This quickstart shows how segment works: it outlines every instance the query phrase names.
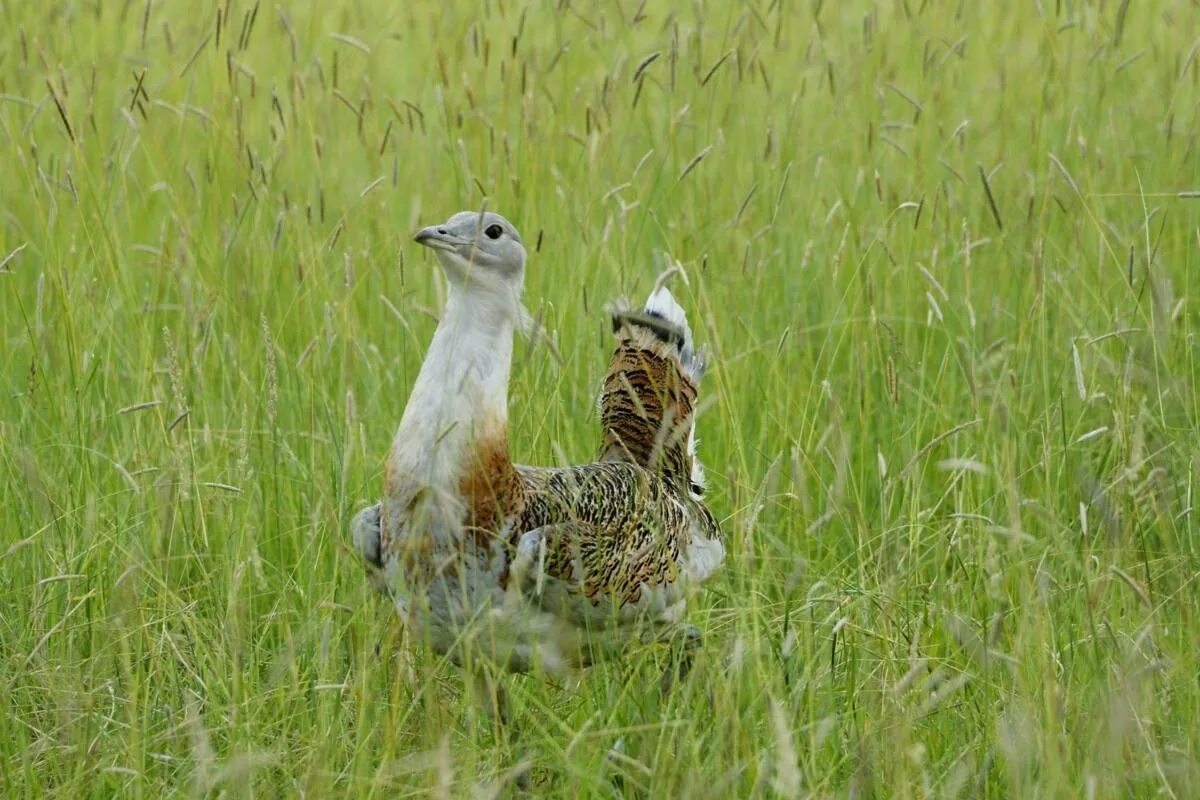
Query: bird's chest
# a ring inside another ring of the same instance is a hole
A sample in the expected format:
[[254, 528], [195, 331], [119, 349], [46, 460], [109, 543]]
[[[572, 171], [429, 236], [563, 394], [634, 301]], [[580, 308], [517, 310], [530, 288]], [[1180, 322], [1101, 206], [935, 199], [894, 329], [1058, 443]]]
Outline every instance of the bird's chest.
[[509, 458], [504, 412], [469, 403], [466, 398], [451, 396], [438, 406], [406, 414], [395, 439], [387, 464], [381, 543], [384, 552], [396, 562], [411, 586], [426, 586], [443, 577], [471, 572], [470, 583], [484, 586], [494, 572], [503, 575], [503, 566], [492, 563], [507, 550], [500, 534], [505, 518], [520, 506], [520, 484]]

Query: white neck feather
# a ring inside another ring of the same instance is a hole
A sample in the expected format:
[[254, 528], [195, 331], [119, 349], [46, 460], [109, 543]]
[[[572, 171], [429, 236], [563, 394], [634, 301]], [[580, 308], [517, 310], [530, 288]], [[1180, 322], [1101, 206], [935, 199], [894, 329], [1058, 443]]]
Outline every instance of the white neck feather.
[[395, 437], [389, 459], [389, 480], [397, 483], [388, 490], [443, 488], [455, 480], [467, 446], [483, 437], [503, 433], [507, 425], [507, 395], [513, 348], [513, 332], [520, 310], [519, 287], [485, 286], [452, 280], [446, 307], [424, 360]]

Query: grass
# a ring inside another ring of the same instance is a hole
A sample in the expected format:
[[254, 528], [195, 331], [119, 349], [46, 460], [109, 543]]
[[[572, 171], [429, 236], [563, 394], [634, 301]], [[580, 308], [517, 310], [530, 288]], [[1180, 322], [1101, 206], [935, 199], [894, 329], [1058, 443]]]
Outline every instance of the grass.
[[[1200, 791], [1196, 498], [1200, 421], [1198, 350], [1200, 10], [1194, 3], [713, 2], [477, 3], [7, 2], [0, 51], [0, 696], [0, 786], [6, 796], [489, 796], [519, 755], [531, 757], [540, 794], [573, 798], [612, 794], [605, 752], [624, 731], [626, 792], [649, 797], [1195, 797]], [[458, 672], [412, 646], [366, 582], [342, 534], [352, 513], [379, 493], [382, 459], [445, 294], [432, 259], [408, 241], [411, 231], [487, 199], [533, 242], [526, 297], [557, 337], [561, 366], [539, 345], [519, 344], [511, 397], [514, 457], [533, 464], [590, 458], [599, 439], [593, 404], [608, 349], [603, 303], [646, 293], [666, 256], [685, 266], [682, 299], [712, 357], [700, 434], [729, 551], [728, 567], [692, 613], [708, 640], [695, 672], [660, 711], [655, 692], [664, 654], [648, 646], [564, 689], [527, 676], [511, 680], [524, 754], [497, 738], [466, 701]]]

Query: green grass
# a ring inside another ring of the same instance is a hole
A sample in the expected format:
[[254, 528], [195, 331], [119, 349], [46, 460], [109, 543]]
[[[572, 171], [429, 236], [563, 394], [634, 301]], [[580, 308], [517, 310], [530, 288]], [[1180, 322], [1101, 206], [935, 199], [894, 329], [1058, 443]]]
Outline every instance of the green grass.
[[[1193, 2], [934, 2], [568, 3], [317, 3], [5, 2], [0, 52], [0, 260], [0, 412], [0, 789], [10, 797], [485, 795], [521, 755], [532, 758], [541, 794], [573, 798], [611, 794], [605, 751], [625, 731], [625, 790], [648, 797], [1194, 797], [1200, 794], [1196, 486], [1200, 466], [1199, 199], [1178, 193], [1200, 190], [1200, 9]], [[433, 260], [408, 240], [412, 231], [486, 199], [538, 246], [528, 266], [527, 299], [557, 336], [562, 366], [542, 346], [519, 343], [511, 395], [514, 457], [534, 463], [589, 459], [599, 439], [593, 401], [608, 353], [604, 303], [648, 291], [665, 255], [682, 263], [690, 283], [675, 285], [712, 360], [699, 432], [729, 550], [728, 567], [693, 611], [708, 640], [692, 678], [659, 710], [656, 689], [663, 653], [640, 647], [569, 688], [513, 678], [520, 747], [495, 735], [468, 703], [458, 672], [405, 640], [386, 603], [372, 593], [342, 534], [352, 513], [380, 492], [382, 460], [445, 294]]]

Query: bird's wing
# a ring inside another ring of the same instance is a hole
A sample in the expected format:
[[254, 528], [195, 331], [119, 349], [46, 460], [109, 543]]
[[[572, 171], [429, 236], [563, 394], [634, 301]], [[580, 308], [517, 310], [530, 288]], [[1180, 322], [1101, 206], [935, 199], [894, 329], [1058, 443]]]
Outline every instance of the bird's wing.
[[521, 537], [510, 571], [509, 585], [543, 609], [573, 623], [597, 629], [626, 623], [641, 618], [657, 621], [670, 617], [685, 588], [675, 579], [679, 567], [676, 559], [661, 540], [633, 551], [620, 546], [613, 530], [582, 522], [566, 522], [541, 527], [527, 532]]
[[701, 505], [680, 498], [660, 477], [632, 463], [599, 463], [559, 469], [519, 468], [525, 491], [525, 509], [514, 525], [515, 550], [509, 578], [546, 609], [576, 621], [603, 622], [605, 617], [625, 618], [636, 613], [660, 614], [681, 595], [680, 570], [687, 570], [686, 553], [697, 531], [716, 537], [716, 524]]
[[601, 461], [633, 463], [654, 472], [679, 490], [690, 489], [698, 498], [703, 492], [703, 473], [695, 456], [694, 415], [702, 364], [695, 351], [685, 313], [664, 286], [655, 290], [641, 309], [615, 309], [612, 316], [617, 344], [604, 380], [600, 404], [603, 439], [599, 457]]
[[383, 570], [381, 547], [381, 504], [377, 503], [360, 511], [351, 522], [351, 537], [353, 546], [362, 557], [369, 577], [373, 585], [385, 594], [389, 592]]

